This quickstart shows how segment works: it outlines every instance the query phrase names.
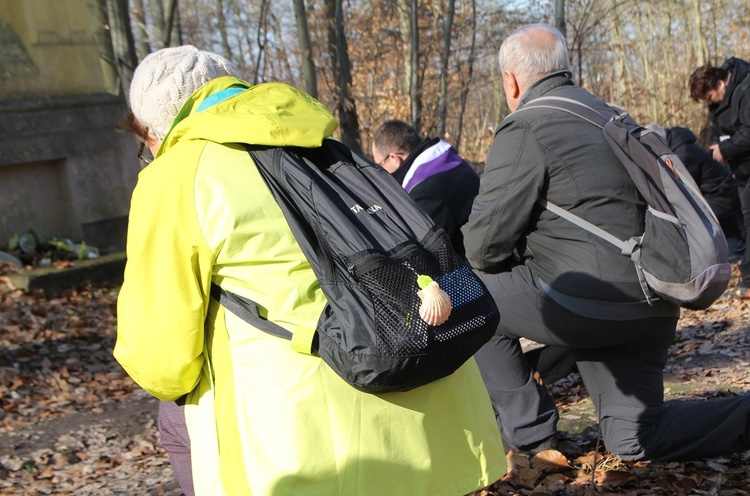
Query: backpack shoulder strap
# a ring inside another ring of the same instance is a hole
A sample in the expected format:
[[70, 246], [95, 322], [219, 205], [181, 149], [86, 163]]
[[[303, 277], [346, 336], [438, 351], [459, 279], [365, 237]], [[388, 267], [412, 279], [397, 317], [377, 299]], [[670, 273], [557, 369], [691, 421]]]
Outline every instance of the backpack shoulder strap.
[[[523, 110], [531, 108], [551, 108], [565, 111], [589, 122], [601, 128], [610, 120], [589, 106], [576, 100], [562, 97], [547, 96], [538, 98], [526, 104], [518, 110]], [[621, 240], [595, 225], [543, 198], [536, 201], [539, 205], [617, 247], [623, 254], [630, 255], [635, 247], [634, 242]]]
[[561, 217], [583, 229], [599, 237], [620, 249], [623, 254], [630, 255], [633, 248], [629, 243], [618, 238], [604, 230], [582, 218], [559, 206], [543, 198], [536, 201], [540, 206]]
[[[564, 111], [583, 119], [601, 128], [610, 120], [599, 112], [586, 104], [570, 98], [550, 96], [535, 99], [525, 104], [519, 110], [523, 110], [531, 108], [550, 108]], [[621, 119], [627, 116], [625, 112], [613, 118]]]
[[213, 283], [211, 284], [211, 296], [227, 309], [242, 320], [267, 333], [284, 339], [291, 340], [293, 336], [291, 332], [277, 324], [260, 316], [257, 305], [254, 301], [226, 290]]

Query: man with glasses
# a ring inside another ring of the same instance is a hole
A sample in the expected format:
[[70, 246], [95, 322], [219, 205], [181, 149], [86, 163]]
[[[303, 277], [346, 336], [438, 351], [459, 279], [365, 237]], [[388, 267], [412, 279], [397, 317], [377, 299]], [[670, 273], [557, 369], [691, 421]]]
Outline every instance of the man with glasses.
[[371, 150], [374, 161], [387, 170], [406, 190], [415, 201], [449, 236], [456, 252], [464, 257], [463, 236], [460, 229], [467, 221], [473, 201], [479, 190], [479, 177], [470, 165], [460, 157], [451, 145], [437, 137], [423, 140], [412, 126], [401, 120], [388, 120], [381, 125], [374, 135]]

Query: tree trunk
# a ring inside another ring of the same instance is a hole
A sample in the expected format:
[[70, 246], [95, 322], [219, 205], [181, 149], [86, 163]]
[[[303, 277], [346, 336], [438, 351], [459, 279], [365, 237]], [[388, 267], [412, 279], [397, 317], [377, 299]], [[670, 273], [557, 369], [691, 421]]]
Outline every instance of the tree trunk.
[[172, 46], [173, 40], [177, 46], [182, 44], [181, 34], [179, 28], [179, 19], [177, 5], [177, 0], [167, 0], [167, 7], [165, 11], [166, 17], [166, 22], [164, 32], [165, 36], [164, 41], [164, 46], [167, 47]]
[[615, 86], [616, 91], [613, 96], [615, 101], [622, 101], [625, 94], [629, 93], [628, 81], [626, 78], [627, 73], [626, 52], [623, 48], [624, 44], [619, 21], [616, 18], [613, 23], [613, 27], [612, 29], [614, 45], [619, 48], [615, 52], [617, 55], [615, 76], [616, 85]]
[[421, 134], [421, 116], [422, 108], [419, 73], [419, 35], [418, 18], [419, 14], [418, 5], [418, 0], [410, 0], [410, 66], [409, 95], [410, 96], [411, 116], [412, 125], [417, 132]]
[[[276, 56], [271, 58], [270, 64], [273, 68], [273, 74], [280, 74], [281, 81], [294, 81], [295, 77], [290, 61], [294, 58], [289, 56], [286, 41], [288, 38], [285, 31], [282, 27], [278, 17], [271, 12], [269, 22], [273, 33], [273, 37], [276, 41]], [[266, 64], [270, 63], [267, 57]]]
[[305, 82], [306, 92], [315, 98], [318, 98], [317, 79], [312, 50], [312, 46], [308, 24], [305, 0], [293, 0], [298, 36], [300, 51], [301, 64]]
[[451, 48], [452, 30], [453, 21], [455, 13], [455, 0], [448, 0], [447, 12], [444, 21], [443, 40], [443, 44], [441, 56], [440, 79], [440, 93], [438, 106], [437, 127], [437, 135], [442, 138], [445, 134], [446, 126], [448, 99], [448, 84], [447, 80]]
[[411, 49], [410, 40], [411, 36], [410, 21], [410, 0], [397, 0], [397, 7], [399, 28], [398, 32], [403, 48], [403, 53], [407, 54], [401, 58], [404, 74], [402, 82], [403, 94], [408, 96], [411, 79], [412, 66], [411, 65]]
[[165, 40], [167, 37], [165, 33], [165, 24], [166, 26], [164, 6], [163, 0], [147, 0], [151, 16], [153, 35], [152, 43], [155, 50], [158, 50], [165, 47]]
[[136, 21], [135, 32], [137, 33], [136, 52], [139, 61], [141, 60], [150, 53], [150, 37], [147, 29], [144, 0], [133, 0], [133, 8], [132, 13]]
[[109, 20], [115, 66], [120, 82], [120, 87], [127, 103], [129, 104], [129, 91], [133, 73], [138, 61], [136, 55], [133, 36], [130, 22], [128, 0], [107, 0], [107, 11]]
[[554, 16], [555, 20], [555, 27], [566, 37], [565, 6], [565, 0], [555, 0], [555, 12]]
[[342, 0], [325, 0], [328, 35], [328, 41], [334, 79], [336, 106], [336, 111], [339, 120], [343, 143], [356, 152], [361, 153], [360, 134], [355, 102], [350, 93], [351, 75], [347, 44], [345, 35]]
[[471, 39], [470, 48], [468, 56], [468, 69], [466, 77], [462, 82], [463, 88], [460, 97], [460, 109], [458, 123], [458, 129], [455, 144], [456, 151], [460, 149], [464, 116], [466, 109], [469, 92], [473, 77], [473, 71], [475, 58], [476, 40], [476, 30], [477, 15], [476, 0], [471, 0], [471, 6], [472, 10], [471, 17]]
[[178, 46], [182, 41], [178, 26], [178, 17], [177, 0], [148, 0], [154, 35], [152, 42], [155, 46], [155, 50], [171, 46], [174, 40]]
[[265, 54], [265, 48], [267, 40], [267, 12], [269, 1], [267, 0], [262, 0], [261, 2], [258, 22], [257, 39], [257, 44], [258, 50], [256, 58], [254, 71], [253, 84], [257, 84], [260, 82], [261, 64]]
[[95, 37], [99, 50], [100, 63], [106, 87], [108, 93], [119, 94], [121, 89], [119, 83], [119, 78], [115, 64], [115, 59], [112, 44], [111, 30], [107, 28], [109, 27], [107, 0], [86, 0], [90, 15], [96, 28]]
[[709, 52], [702, 21], [701, 13], [700, 10], [701, 0], [691, 0], [692, 25], [692, 31], [694, 35], [694, 49], [696, 60], [696, 65], [699, 66], [705, 65], [708, 61], [708, 56]]
[[223, 0], [216, 0], [216, 8], [217, 22], [223, 53], [222, 55], [228, 60], [232, 60], [232, 51], [229, 42], [227, 31], [226, 18], [224, 12], [224, 5]]

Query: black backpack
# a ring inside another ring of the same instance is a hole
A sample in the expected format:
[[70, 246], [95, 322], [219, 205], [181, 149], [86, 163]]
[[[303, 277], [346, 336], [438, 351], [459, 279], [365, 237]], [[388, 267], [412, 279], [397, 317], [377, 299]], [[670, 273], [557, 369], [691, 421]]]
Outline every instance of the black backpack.
[[[313, 270], [328, 302], [310, 339], [295, 335], [282, 327], [261, 317], [254, 302], [215, 286], [211, 294], [230, 311], [259, 329], [292, 341], [294, 348], [300, 351], [298, 344], [307, 341], [303, 351], [316, 353], [343, 379], [357, 389], [371, 393], [406, 391], [449, 375], [470, 358], [494, 333], [499, 322], [498, 310], [488, 290], [466, 262], [455, 253], [448, 237], [413, 201], [388, 172], [329, 138], [318, 148], [247, 148], [278, 204]], [[444, 293], [434, 292], [436, 303], [443, 304], [447, 292], [451, 307], [447, 321], [440, 323], [445, 314], [428, 324], [419, 314], [426, 309], [417, 293], [434, 281]]]
[[566, 111], [601, 128], [608, 143], [627, 170], [648, 207], [644, 222], [644, 231], [627, 240], [621, 240], [600, 228], [556, 205], [545, 200], [539, 203], [545, 208], [614, 245], [633, 260], [643, 291], [648, 301], [657, 296], [689, 309], [706, 309], [726, 290], [731, 274], [727, 243], [719, 223], [691, 176], [677, 156], [660, 136], [636, 123], [627, 113], [613, 106], [618, 114], [610, 118], [576, 100], [559, 97], [540, 97], [524, 105], [523, 110], [536, 107], [545, 107]]

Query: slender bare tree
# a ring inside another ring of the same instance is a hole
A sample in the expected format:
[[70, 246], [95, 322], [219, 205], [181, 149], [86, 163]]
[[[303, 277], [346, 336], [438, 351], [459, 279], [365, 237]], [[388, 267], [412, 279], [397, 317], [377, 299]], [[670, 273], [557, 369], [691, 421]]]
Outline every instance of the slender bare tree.
[[120, 80], [120, 86], [123, 95], [129, 105], [129, 91], [133, 73], [138, 61], [137, 59], [131, 25], [130, 21], [128, 0], [107, 0], [107, 12], [110, 26], [111, 38], [115, 67]]
[[225, 12], [224, 0], [216, 0], [216, 12], [217, 26], [221, 40], [221, 44], [224, 57], [231, 60], [232, 58], [232, 50], [229, 43], [229, 39], [227, 29], [227, 24]]
[[455, 14], [455, 0], [448, 0], [446, 11], [443, 21], [443, 40], [442, 51], [440, 59], [440, 93], [438, 106], [437, 125], [437, 132], [438, 136], [443, 137], [446, 129], [446, 125], [448, 102], [448, 75], [451, 47], [453, 21]]
[[411, 82], [412, 65], [411, 62], [411, 51], [412, 47], [410, 42], [411, 38], [410, 15], [410, 4], [411, 0], [396, 0], [398, 16], [398, 28], [397, 32], [400, 38], [403, 49], [403, 53], [401, 57], [403, 68], [403, 93], [408, 96]]
[[696, 59], [696, 66], [706, 65], [709, 53], [701, 14], [701, 0], [690, 0], [690, 10], [692, 18], [692, 26], [694, 46], [694, 51]]
[[461, 141], [463, 130], [463, 123], [466, 110], [469, 93], [473, 77], [475, 58], [477, 27], [477, 9], [476, 0], [471, 0], [470, 4], [471, 8], [470, 19], [470, 43], [468, 55], [466, 75], [462, 80], [462, 90], [460, 96], [460, 107], [455, 144], [455, 149], [460, 150]]
[[293, 0], [301, 60], [300, 61], [303, 74], [307, 93], [316, 98], [318, 97], [317, 78], [312, 49], [312, 44], [309, 30], [305, 0]]
[[102, 72], [108, 92], [116, 94], [121, 90], [119, 83], [120, 79], [115, 66], [115, 59], [112, 44], [112, 40], [108, 17], [107, 0], [87, 0], [87, 4], [92, 21], [95, 29], [94, 36], [99, 49], [100, 63], [102, 68]]
[[136, 39], [136, 53], [139, 60], [141, 60], [150, 53], [151, 49], [150, 44], [150, 37], [148, 31], [148, 26], [146, 16], [146, 12], [144, 0], [133, 0], [131, 15], [131, 19], [133, 20], [135, 37]]
[[257, 51], [253, 75], [253, 84], [257, 84], [260, 82], [261, 64], [264, 59], [267, 40], [268, 25], [267, 22], [267, 12], [269, 5], [269, 0], [261, 0], [258, 19], [257, 38]]
[[411, 123], [418, 133], [421, 133], [422, 121], [422, 111], [421, 88], [419, 73], [420, 62], [419, 51], [419, 0], [410, 0], [409, 22], [410, 30], [410, 64], [411, 68], [409, 86], [409, 92], [411, 107]]
[[156, 50], [166, 47], [166, 43], [167, 35], [165, 31], [166, 23], [164, 4], [164, 0], [147, 0], [151, 21], [151, 26], [153, 35], [152, 42]]
[[331, 54], [332, 71], [334, 76], [335, 99], [336, 113], [339, 119], [341, 134], [341, 141], [355, 151], [361, 153], [360, 133], [355, 101], [352, 96], [350, 87], [352, 81], [348, 48], [345, 31], [342, 0], [325, 0], [326, 12], [328, 23], [328, 47]]
[[555, 0], [555, 12], [554, 16], [555, 22], [555, 26], [565, 37], [567, 33], [565, 14], [565, 0]]

